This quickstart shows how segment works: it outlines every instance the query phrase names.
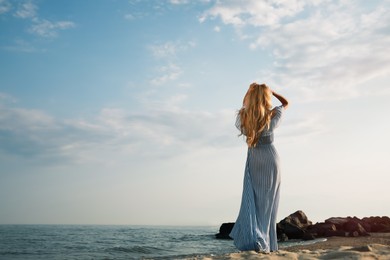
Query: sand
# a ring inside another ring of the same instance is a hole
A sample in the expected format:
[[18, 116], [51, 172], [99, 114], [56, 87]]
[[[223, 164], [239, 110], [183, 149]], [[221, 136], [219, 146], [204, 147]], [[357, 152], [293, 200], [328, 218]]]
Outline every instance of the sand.
[[371, 233], [371, 236], [365, 237], [348, 238], [340, 237], [331, 237], [326, 241], [308, 245], [304, 245], [285, 248], [276, 252], [267, 254], [250, 251], [228, 254], [228, 255], [209, 258], [203, 258], [204, 260], [213, 259], [275, 259], [287, 259], [285, 260], [294, 259], [300, 260], [313, 259], [371, 259], [390, 260], [390, 233]]

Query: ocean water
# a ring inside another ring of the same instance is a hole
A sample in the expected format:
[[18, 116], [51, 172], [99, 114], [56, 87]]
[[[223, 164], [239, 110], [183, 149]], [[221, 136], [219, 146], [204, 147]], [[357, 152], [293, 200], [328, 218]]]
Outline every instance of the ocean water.
[[[205, 256], [213, 256], [217, 257], [238, 251], [234, 246], [232, 240], [224, 240], [214, 239], [219, 227], [189, 227], [125, 226], [87, 225], [0, 225], [0, 259], [18, 259], [22, 260], [35, 259], [188, 259], [201, 258]], [[299, 242], [280, 243], [281, 248], [292, 245]]]

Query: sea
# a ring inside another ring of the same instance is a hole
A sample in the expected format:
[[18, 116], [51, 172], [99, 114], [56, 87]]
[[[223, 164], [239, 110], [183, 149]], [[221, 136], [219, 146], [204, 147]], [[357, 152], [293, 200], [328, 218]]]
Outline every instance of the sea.
[[[232, 240], [215, 239], [215, 235], [220, 228], [215, 226], [197, 227], [149, 226], [90, 225], [0, 225], [0, 259], [12, 260], [17, 259], [23, 260], [34, 259], [104, 259], [200, 259], [205, 257], [220, 258], [234, 252], [239, 252], [234, 246]], [[295, 241], [279, 243], [280, 249], [305, 242]], [[312, 243], [317, 241], [309, 241]]]

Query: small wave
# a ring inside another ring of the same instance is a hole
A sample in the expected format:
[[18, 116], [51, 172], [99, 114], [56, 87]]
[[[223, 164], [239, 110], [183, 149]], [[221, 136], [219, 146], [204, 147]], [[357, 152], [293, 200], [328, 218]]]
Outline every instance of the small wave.
[[88, 246], [80, 245], [67, 245], [63, 247], [64, 249], [75, 250], [88, 250], [89, 248]]
[[5, 256], [10, 255], [30, 255], [31, 253], [31, 252], [15, 251], [0, 251], [0, 256], [3, 255]]
[[156, 254], [156, 252], [162, 251], [162, 249], [154, 247], [142, 246], [122, 247], [124, 246], [117, 246], [109, 248], [105, 251], [118, 252], [134, 253], [143, 254]]
[[215, 235], [213, 234], [200, 234], [202, 235], [196, 234], [186, 234], [179, 237], [175, 237], [171, 238], [171, 241], [175, 242], [178, 241], [182, 242], [185, 241], [189, 241], [193, 242], [202, 241], [213, 239], [214, 239]]

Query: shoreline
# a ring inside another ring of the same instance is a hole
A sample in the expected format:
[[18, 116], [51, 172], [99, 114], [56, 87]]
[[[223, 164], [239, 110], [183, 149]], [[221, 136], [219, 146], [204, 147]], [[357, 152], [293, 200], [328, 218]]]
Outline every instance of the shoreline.
[[224, 259], [230, 259], [234, 260], [239, 259], [271, 259], [269, 260], [278, 259], [294, 260], [299, 259], [373, 259], [390, 260], [390, 233], [370, 233], [370, 236], [360, 237], [330, 237], [325, 241], [310, 244], [293, 246], [284, 248], [276, 252], [268, 253], [258, 253], [254, 251], [248, 251], [228, 254], [223, 256], [204, 257], [203, 260]]

